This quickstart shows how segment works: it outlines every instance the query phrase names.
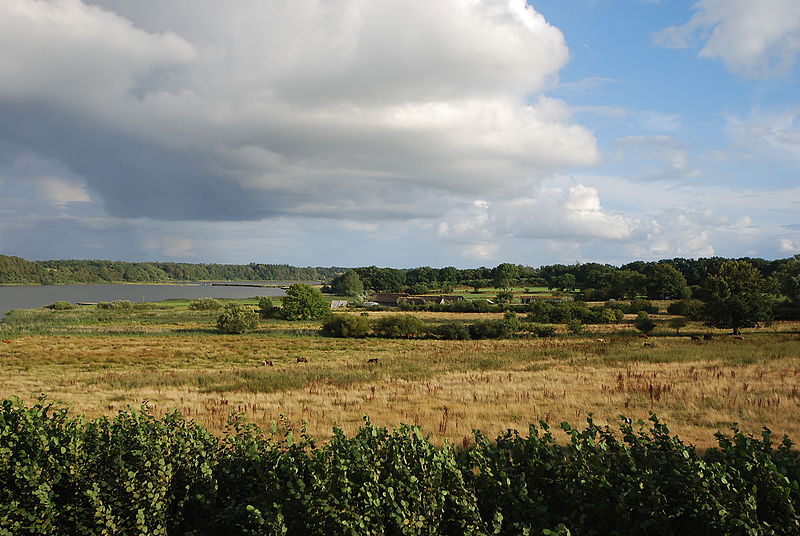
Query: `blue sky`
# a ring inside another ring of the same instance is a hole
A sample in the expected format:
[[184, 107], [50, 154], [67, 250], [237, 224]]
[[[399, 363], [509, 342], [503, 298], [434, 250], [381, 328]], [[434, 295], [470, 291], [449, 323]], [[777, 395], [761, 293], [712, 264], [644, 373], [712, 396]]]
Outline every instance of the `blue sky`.
[[0, 13], [0, 253], [34, 259], [85, 258], [310, 265], [473, 266], [513, 262], [531, 265], [708, 256], [781, 258], [800, 253], [800, 100], [799, 96], [800, 4], [793, 0], [627, 0], [460, 0], [383, 2], [371, 0], [244, 0], [223, 4], [210, 0], [5, 0]]

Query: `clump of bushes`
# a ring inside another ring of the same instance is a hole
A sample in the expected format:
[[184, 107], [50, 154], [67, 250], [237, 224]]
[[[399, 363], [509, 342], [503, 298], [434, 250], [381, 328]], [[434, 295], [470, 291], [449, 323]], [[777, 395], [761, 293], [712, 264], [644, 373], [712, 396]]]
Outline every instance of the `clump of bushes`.
[[235, 302], [226, 304], [221, 315], [218, 317], [216, 325], [218, 332], [226, 334], [237, 334], [256, 329], [258, 326], [258, 314], [250, 308]]
[[419, 318], [415, 316], [406, 314], [395, 314], [385, 316], [377, 319], [372, 326], [373, 331], [377, 336], [385, 338], [401, 338], [416, 337], [426, 332], [425, 323]]
[[466, 340], [470, 339], [470, 333], [469, 326], [463, 322], [455, 321], [449, 321], [440, 324], [432, 330], [432, 334], [441, 339], [448, 340]]
[[694, 299], [684, 299], [671, 303], [667, 309], [668, 314], [684, 316], [692, 320], [701, 320], [703, 317], [703, 312], [704, 302]]
[[220, 310], [223, 306], [222, 302], [214, 298], [206, 297], [191, 301], [188, 307], [191, 310]]
[[649, 314], [658, 314], [660, 309], [649, 300], [642, 298], [637, 298], [629, 302], [621, 301], [612, 301], [606, 302], [605, 307], [612, 309], [621, 311], [626, 314], [635, 314], [641, 311], [643, 311]]
[[652, 320], [647, 312], [642, 311], [638, 313], [638, 314], [634, 322], [635, 328], [643, 333], [648, 334], [652, 332], [656, 328], [656, 323]]
[[325, 320], [322, 326], [321, 331], [322, 335], [333, 337], [364, 338], [370, 333], [371, 325], [369, 318], [364, 316], [349, 314], [336, 314]]
[[128, 300], [115, 300], [110, 302], [99, 302], [96, 307], [99, 309], [110, 310], [116, 310], [133, 309], [133, 303]]
[[279, 422], [272, 436], [233, 416], [227, 433], [219, 437], [175, 413], [156, 418], [147, 408], [119, 412], [116, 417], [90, 420], [74, 417], [42, 400], [29, 408], [17, 399], [0, 402], [0, 533], [18, 536], [48, 534], [188, 534], [199, 536], [229, 534], [300, 534], [313, 536], [347, 534], [438, 534], [443, 536], [545, 534], [613, 534], [621, 536], [648, 534], [757, 534], [796, 535], [800, 526], [800, 456], [787, 436], [778, 442], [766, 427], [759, 438], [734, 429], [730, 435], [717, 433], [718, 447], [699, 452], [675, 435], [652, 414], [648, 424], [621, 417], [618, 429], [597, 425], [590, 416], [582, 429], [562, 423], [563, 442], [544, 420], [530, 426], [524, 435], [511, 429], [493, 440], [476, 431], [473, 445], [462, 449], [435, 446], [418, 428], [402, 425], [393, 431], [366, 422], [351, 436], [336, 428], [330, 441], [320, 445], [303, 431], [293, 437], [287, 423]]
[[54, 310], [71, 310], [77, 308], [77, 305], [71, 303], [67, 301], [57, 301], [45, 307]]
[[258, 303], [259, 309], [259, 315], [264, 319], [275, 319], [281, 317], [281, 307], [275, 305], [271, 298], [265, 296], [261, 296]]

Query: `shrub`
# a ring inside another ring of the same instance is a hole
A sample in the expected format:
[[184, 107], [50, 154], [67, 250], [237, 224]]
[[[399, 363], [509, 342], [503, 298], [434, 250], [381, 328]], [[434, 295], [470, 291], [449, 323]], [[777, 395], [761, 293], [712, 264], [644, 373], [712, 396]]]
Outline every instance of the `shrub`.
[[407, 314], [395, 314], [382, 317], [373, 322], [373, 331], [377, 336], [385, 338], [401, 338], [417, 336], [425, 331], [425, 324], [422, 320], [415, 316]]
[[470, 331], [469, 326], [461, 322], [455, 321], [448, 321], [450, 322], [445, 322], [439, 325], [433, 330], [433, 334], [442, 339], [449, 340], [466, 340], [470, 339]]
[[133, 307], [133, 302], [126, 300], [117, 300], [109, 302], [100, 302], [96, 305], [98, 309], [109, 309], [113, 310], [132, 309]]
[[281, 314], [281, 308], [273, 303], [272, 299], [268, 297], [262, 296], [259, 300], [259, 315], [264, 319], [269, 319], [280, 318]]
[[78, 306], [67, 301], [57, 301], [45, 307], [54, 310], [70, 310], [74, 309]]
[[324, 318], [330, 314], [330, 303], [324, 298], [319, 290], [306, 284], [297, 283], [290, 286], [282, 302], [283, 316], [289, 320], [311, 320]]
[[470, 335], [472, 339], [499, 339], [508, 337], [511, 333], [508, 321], [497, 319], [485, 319], [483, 320], [479, 320], [470, 326], [469, 329]]
[[359, 338], [366, 337], [370, 332], [371, 324], [368, 317], [350, 314], [336, 314], [325, 320], [322, 326], [321, 331], [322, 335], [332, 337]]
[[577, 335], [583, 332], [583, 325], [580, 320], [574, 319], [567, 323], [567, 328], [570, 333], [574, 335]]
[[217, 329], [220, 333], [231, 334], [243, 333], [247, 331], [256, 329], [258, 326], [258, 315], [251, 308], [243, 306], [238, 303], [233, 302], [226, 305], [222, 313], [218, 318], [216, 323]]
[[656, 324], [650, 317], [648, 313], [641, 311], [637, 316], [634, 322], [636, 329], [646, 334], [648, 334], [654, 330], [656, 326]]
[[702, 319], [702, 315], [704, 304], [702, 301], [693, 299], [684, 299], [672, 303], [668, 306], [667, 311], [670, 314], [684, 316], [692, 320], [698, 320]]
[[637, 313], [643, 311], [649, 314], [656, 314], [659, 312], [659, 308], [651, 303], [648, 299], [638, 298], [631, 301], [629, 309], [627, 312], [632, 313]]
[[552, 337], [556, 335], [556, 327], [548, 325], [534, 324], [530, 330], [538, 337]]
[[188, 307], [191, 310], [218, 310], [222, 308], [223, 304], [218, 300], [214, 298], [206, 297], [191, 301]]

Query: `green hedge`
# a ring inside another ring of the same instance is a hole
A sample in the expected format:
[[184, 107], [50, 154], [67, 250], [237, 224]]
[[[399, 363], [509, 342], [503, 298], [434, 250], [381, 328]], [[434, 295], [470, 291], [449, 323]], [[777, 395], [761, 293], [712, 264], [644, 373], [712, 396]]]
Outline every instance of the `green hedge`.
[[0, 417], [0, 535], [112, 534], [117, 535], [391, 535], [650, 534], [798, 534], [800, 461], [788, 438], [775, 447], [768, 429], [759, 439], [735, 430], [730, 436], [718, 433], [719, 447], [701, 454], [675, 437], [653, 416], [648, 427], [622, 418], [618, 431], [598, 426], [590, 419], [582, 431], [563, 424], [569, 442], [559, 446], [547, 424], [532, 425], [526, 438], [512, 429], [492, 442], [476, 431], [475, 445], [467, 449], [437, 448], [416, 428], [403, 425], [391, 432], [366, 422], [351, 438], [338, 430], [325, 446], [279, 422], [272, 437], [232, 416], [228, 433], [219, 438], [174, 413], [157, 419], [145, 408], [118, 413], [115, 419], [82, 420], [42, 400], [30, 408], [16, 400], [3, 400]]

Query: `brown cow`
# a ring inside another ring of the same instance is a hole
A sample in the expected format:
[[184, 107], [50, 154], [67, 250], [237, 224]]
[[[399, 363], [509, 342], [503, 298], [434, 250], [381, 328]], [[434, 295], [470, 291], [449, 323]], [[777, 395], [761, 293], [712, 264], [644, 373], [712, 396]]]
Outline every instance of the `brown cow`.
[[378, 358], [371, 358], [367, 360], [367, 363], [372, 363], [377, 364], [379, 360]]
[[273, 366], [273, 362], [270, 360], [266, 360], [262, 361], [262, 366]]
[[652, 348], [654, 347], [654, 344], [649, 342], [645, 342], [643, 346], [645, 347]]
[[297, 363], [307, 363], [309, 362], [307, 358], [303, 357], [297, 357], [296, 360]]

